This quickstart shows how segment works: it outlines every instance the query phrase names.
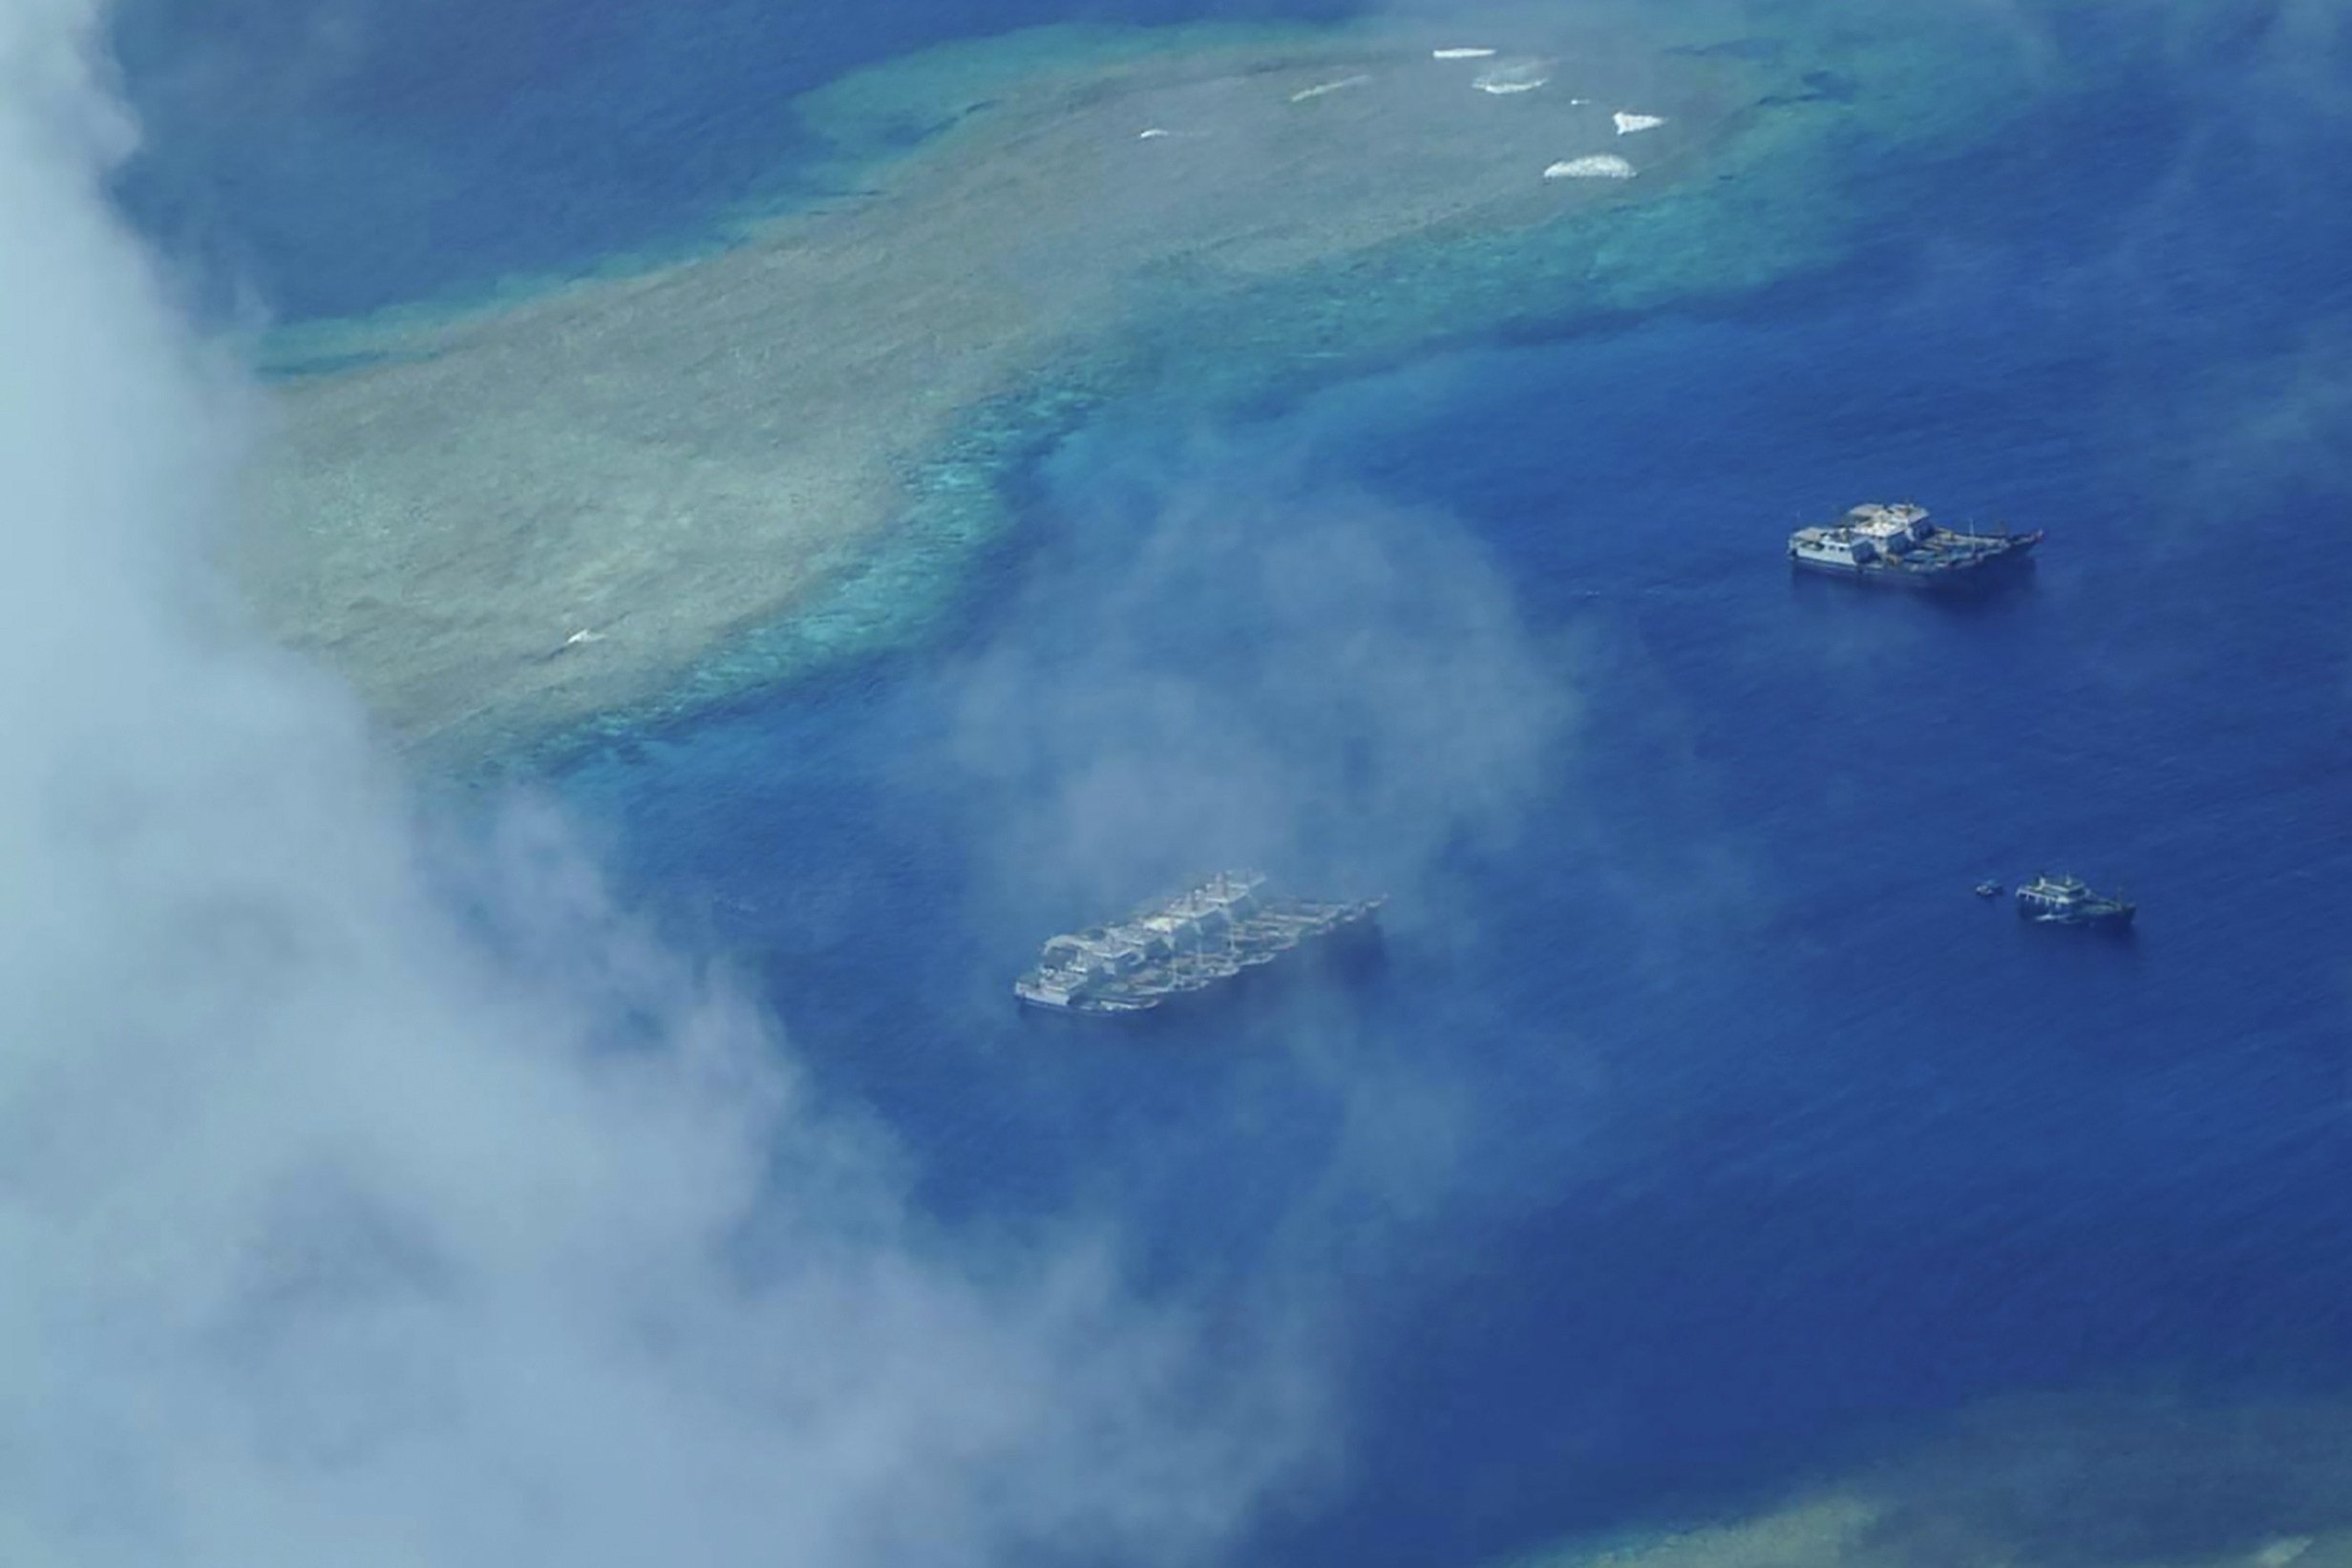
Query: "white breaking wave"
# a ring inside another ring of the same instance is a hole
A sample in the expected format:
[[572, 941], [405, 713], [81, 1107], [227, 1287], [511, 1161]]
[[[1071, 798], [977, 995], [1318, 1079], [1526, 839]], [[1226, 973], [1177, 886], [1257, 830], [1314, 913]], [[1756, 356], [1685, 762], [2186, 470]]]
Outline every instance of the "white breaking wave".
[[1432, 50], [1432, 58], [1442, 60], [1467, 59], [1491, 57], [1497, 53], [1494, 49], [1480, 47], [1451, 47]]
[[1530, 92], [1546, 85], [1550, 79], [1549, 62], [1538, 60], [1516, 60], [1484, 71], [1473, 78], [1473, 85], [1480, 91], [1497, 95]]
[[1339, 91], [1369, 83], [1373, 78], [1367, 74], [1357, 74], [1307, 87], [1291, 95], [1290, 102], [1300, 102]]
[[1543, 172], [1543, 179], [1632, 179], [1638, 172], [1628, 160], [1615, 155], [1602, 154], [1557, 161], [1548, 166]]

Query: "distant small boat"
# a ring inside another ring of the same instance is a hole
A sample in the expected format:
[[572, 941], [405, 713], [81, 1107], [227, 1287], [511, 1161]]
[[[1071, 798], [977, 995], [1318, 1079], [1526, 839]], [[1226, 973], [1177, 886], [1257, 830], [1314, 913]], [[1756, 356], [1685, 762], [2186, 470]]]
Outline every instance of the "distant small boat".
[[1990, 899], [1999, 897], [2005, 891], [2000, 882], [1989, 879], [1978, 882], [1974, 889], [1975, 894], [1981, 898]]

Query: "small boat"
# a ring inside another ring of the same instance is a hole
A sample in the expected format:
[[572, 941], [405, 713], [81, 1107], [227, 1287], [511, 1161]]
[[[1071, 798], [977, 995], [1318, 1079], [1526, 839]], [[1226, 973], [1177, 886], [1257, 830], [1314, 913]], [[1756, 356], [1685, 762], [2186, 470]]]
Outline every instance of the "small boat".
[[2043, 875], [2019, 886], [2015, 893], [2020, 917], [2040, 923], [2121, 929], [2130, 926], [2137, 906], [2119, 894], [2111, 897], [2096, 894], [2076, 877]]
[[2004, 890], [2000, 882], [1990, 879], [1978, 882], [1973, 890], [1979, 898], [1990, 899], [2000, 897]]

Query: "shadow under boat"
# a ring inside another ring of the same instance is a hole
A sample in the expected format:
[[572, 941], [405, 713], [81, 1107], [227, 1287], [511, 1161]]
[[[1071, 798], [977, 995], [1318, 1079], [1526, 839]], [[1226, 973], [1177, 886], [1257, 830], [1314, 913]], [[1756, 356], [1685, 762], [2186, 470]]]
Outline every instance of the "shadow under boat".
[[1960, 575], [1950, 580], [1920, 583], [1862, 581], [1799, 568], [1789, 572], [1791, 595], [1811, 602], [1817, 596], [1847, 600], [1857, 598], [1893, 604], [1918, 604], [1957, 618], [1981, 618], [2005, 613], [2034, 598], [2038, 591], [2038, 560], [2028, 552]]

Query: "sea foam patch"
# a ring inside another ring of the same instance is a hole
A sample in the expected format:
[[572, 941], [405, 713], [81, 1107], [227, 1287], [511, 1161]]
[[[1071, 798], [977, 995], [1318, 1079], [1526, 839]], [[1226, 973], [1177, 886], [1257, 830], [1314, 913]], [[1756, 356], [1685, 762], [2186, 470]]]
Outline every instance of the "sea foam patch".
[[1479, 91], [1497, 95], [1521, 94], [1543, 87], [1550, 81], [1550, 61], [1536, 59], [1521, 59], [1499, 64], [1473, 76], [1473, 85]]

